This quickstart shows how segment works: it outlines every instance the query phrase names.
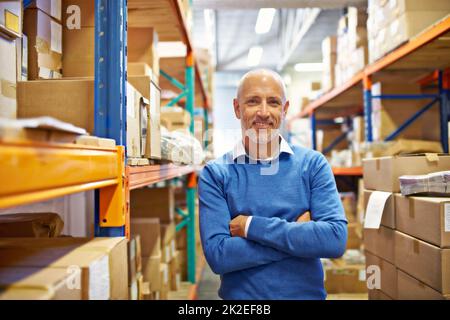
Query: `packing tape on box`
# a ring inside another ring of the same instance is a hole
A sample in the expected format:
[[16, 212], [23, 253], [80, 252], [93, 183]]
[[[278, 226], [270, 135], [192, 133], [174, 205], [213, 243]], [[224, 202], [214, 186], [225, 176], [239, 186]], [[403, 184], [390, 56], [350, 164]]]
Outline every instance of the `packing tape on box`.
[[376, 170], [379, 171], [380, 169], [381, 163], [380, 159], [376, 159]]
[[439, 161], [439, 157], [438, 154], [434, 153], [425, 153], [425, 158], [426, 156], [427, 161], [432, 162], [437, 162]]
[[445, 232], [450, 232], [450, 205], [449, 203], [445, 203], [447, 204], [444, 204], [444, 228]]
[[17, 89], [16, 84], [10, 81], [4, 80], [6, 79], [1, 79], [0, 82], [0, 94], [5, 97], [7, 98], [16, 99], [16, 91]]
[[413, 219], [415, 218], [414, 207], [414, 200], [413, 198], [409, 198], [409, 216], [412, 220]]
[[413, 252], [417, 254], [421, 253], [420, 252], [420, 245], [419, 240], [415, 239], [413, 239]]

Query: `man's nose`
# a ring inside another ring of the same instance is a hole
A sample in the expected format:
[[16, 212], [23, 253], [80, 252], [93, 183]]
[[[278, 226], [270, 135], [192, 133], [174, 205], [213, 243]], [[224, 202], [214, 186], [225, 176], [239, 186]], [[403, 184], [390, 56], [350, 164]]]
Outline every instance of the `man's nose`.
[[258, 107], [257, 115], [262, 118], [268, 118], [270, 115], [268, 108], [268, 105], [266, 101], [264, 100], [263, 100], [259, 108]]

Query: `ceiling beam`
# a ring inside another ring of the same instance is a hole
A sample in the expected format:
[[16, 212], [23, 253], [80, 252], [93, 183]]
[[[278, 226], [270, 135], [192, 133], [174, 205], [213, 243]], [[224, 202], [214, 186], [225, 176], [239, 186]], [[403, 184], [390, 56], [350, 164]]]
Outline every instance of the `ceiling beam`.
[[309, 8], [332, 9], [337, 9], [349, 6], [357, 6], [362, 7], [367, 6], [367, 0], [279, 0], [275, 1], [271, 0], [193, 0], [194, 7], [200, 9], [256, 9], [269, 7], [274, 8]]

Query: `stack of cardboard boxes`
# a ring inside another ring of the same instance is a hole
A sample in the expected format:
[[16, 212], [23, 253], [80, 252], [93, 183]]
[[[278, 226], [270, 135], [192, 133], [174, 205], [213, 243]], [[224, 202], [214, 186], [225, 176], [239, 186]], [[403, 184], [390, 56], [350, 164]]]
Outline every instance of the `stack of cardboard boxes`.
[[322, 81], [321, 85], [323, 92], [329, 91], [335, 87], [335, 67], [337, 59], [337, 36], [331, 36], [326, 38], [322, 42], [322, 60], [323, 66]]
[[355, 74], [363, 69], [368, 63], [367, 29], [366, 28], [367, 14], [365, 9], [353, 7], [347, 7], [347, 14], [341, 17], [339, 21], [337, 33], [337, 52], [335, 70], [335, 80], [336, 86], [340, 85], [352, 78]]
[[364, 160], [364, 178], [366, 211], [364, 235], [364, 242], [366, 254], [367, 273], [370, 299], [438, 299], [449, 298], [450, 290], [450, 243], [448, 223], [448, 206], [449, 198], [411, 197], [405, 197], [399, 194], [399, 176], [406, 175], [423, 174], [450, 169], [450, 155], [425, 154], [427, 155], [415, 155], [377, 158]]
[[143, 281], [149, 284], [149, 290], [148, 299], [167, 299], [169, 291], [176, 291], [180, 286], [181, 277], [180, 270], [179, 254], [176, 249], [175, 238], [176, 234], [174, 216], [174, 194], [172, 186], [162, 188], [145, 188], [132, 191], [131, 196], [131, 235], [140, 235], [141, 245], [142, 267]]
[[417, 0], [370, 0], [368, 3], [368, 16], [367, 25], [369, 48], [369, 62], [373, 62], [420, 33], [424, 30], [450, 13], [450, 1], [434, 0], [427, 1]]

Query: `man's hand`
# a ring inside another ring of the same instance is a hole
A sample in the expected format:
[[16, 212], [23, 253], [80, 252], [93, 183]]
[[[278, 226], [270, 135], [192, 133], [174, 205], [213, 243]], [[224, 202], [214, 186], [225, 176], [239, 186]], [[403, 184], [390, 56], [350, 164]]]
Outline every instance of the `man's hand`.
[[240, 237], [245, 238], [245, 230], [246, 222], [249, 216], [239, 215], [230, 221], [229, 226], [231, 234], [234, 237]]
[[311, 221], [310, 211], [306, 211], [297, 218], [296, 222], [307, 222]]

